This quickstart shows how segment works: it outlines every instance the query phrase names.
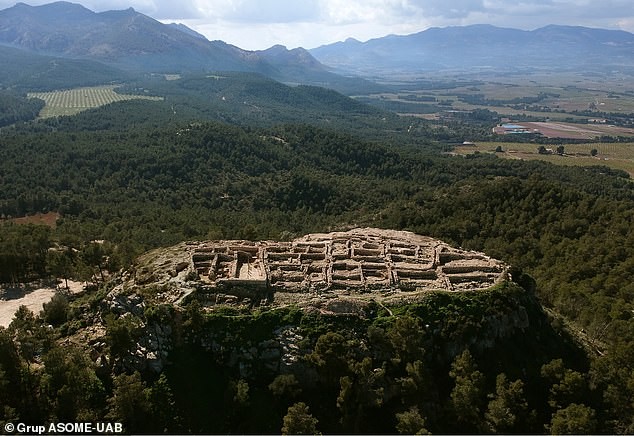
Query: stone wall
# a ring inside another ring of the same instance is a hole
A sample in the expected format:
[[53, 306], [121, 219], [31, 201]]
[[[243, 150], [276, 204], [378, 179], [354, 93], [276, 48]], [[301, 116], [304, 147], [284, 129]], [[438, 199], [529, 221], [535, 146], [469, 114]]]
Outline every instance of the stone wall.
[[194, 247], [191, 255], [192, 267], [207, 285], [228, 290], [233, 286], [244, 288], [262, 288], [277, 293], [318, 293], [340, 290], [355, 292], [433, 290], [457, 291], [485, 289], [506, 277], [506, 265], [479, 253], [452, 248], [441, 241], [407, 232], [367, 228], [341, 232], [307, 235], [291, 242], [213, 241], [201, 243]]

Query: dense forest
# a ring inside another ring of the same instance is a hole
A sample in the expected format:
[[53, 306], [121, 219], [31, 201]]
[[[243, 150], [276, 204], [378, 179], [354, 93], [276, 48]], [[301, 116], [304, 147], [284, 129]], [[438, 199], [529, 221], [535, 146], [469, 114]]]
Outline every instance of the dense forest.
[[45, 104], [42, 100], [36, 99], [28, 99], [24, 96], [11, 92], [0, 92], [0, 127], [12, 125], [19, 122], [32, 120], [36, 118], [44, 106]]
[[[441, 154], [444, 142], [477, 136], [485, 121], [436, 125], [417, 119], [401, 118], [314, 86], [292, 88], [248, 75], [241, 78], [188, 78], [170, 83], [155, 78], [128, 86], [165, 97], [164, 102], [121, 102], [70, 117], [36, 121], [1, 129], [0, 143], [0, 282], [22, 283], [49, 276], [94, 281], [93, 290], [78, 299], [60, 294], [38, 315], [21, 309], [8, 329], [0, 329], [0, 421], [111, 420], [124, 422], [130, 432], [275, 433], [480, 433], [631, 433], [634, 429], [634, 304], [634, 232], [634, 190], [627, 174], [601, 167], [558, 167], [541, 162], [507, 161], [488, 155], [453, 157]], [[151, 305], [135, 316], [118, 317], [100, 302], [111, 286], [100, 273], [130, 267], [138, 253], [186, 240], [219, 239], [291, 239], [302, 234], [361, 226], [410, 230], [504, 260], [515, 267], [515, 283], [475, 296], [436, 296], [425, 302], [395, 308], [391, 316], [380, 306], [365, 319], [320, 317], [294, 310], [206, 313], [195, 300], [183, 309]], [[221, 352], [270, 339], [283, 326], [301, 335], [301, 365], [286, 374], [257, 367], [247, 374]], [[171, 364], [161, 374], [130, 371], [123, 364], [141, 324], [168, 324], [176, 345]], [[62, 340], [88, 325], [97, 317], [107, 324], [105, 364], [98, 365], [77, 345], [61, 345]], [[514, 331], [483, 347], [492, 318], [513, 315], [521, 305], [532, 328]], [[54, 228], [14, 224], [10, 218], [51, 211], [62, 215]]]

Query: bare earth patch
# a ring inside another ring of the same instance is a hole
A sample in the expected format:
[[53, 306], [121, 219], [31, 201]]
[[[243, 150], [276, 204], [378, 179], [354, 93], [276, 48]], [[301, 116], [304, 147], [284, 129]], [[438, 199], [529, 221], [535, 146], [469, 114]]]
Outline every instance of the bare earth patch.
[[[43, 308], [43, 304], [49, 302], [57, 290], [54, 286], [44, 287], [32, 288], [27, 285], [19, 288], [0, 288], [0, 326], [7, 327], [11, 322], [17, 309], [23, 305], [37, 315]], [[70, 294], [74, 294], [82, 292], [85, 284], [81, 282], [68, 281]]]
[[15, 218], [8, 220], [18, 224], [30, 224], [45, 225], [52, 228], [55, 228], [57, 221], [61, 216], [58, 212], [49, 212], [45, 214], [40, 213], [23, 217]]

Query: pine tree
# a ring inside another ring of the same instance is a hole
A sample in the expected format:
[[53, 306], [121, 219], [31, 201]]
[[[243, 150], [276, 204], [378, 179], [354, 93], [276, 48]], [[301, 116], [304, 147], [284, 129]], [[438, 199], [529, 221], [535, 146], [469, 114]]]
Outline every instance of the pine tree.
[[413, 407], [406, 411], [396, 414], [396, 418], [397, 422], [396, 429], [400, 434], [423, 435], [431, 434], [425, 427], [426, 423], [425, 419], [421, 415], [417, 407]]
[[503, 373], [497, 376], [496, 381], [496, 392], [491, 397], [485, 416], [486, 420], [491, 432], [496, 433], [507, 433], [511, 432], [518, 427], [517, 425], [521, 420], [527, 409], [527, 404], [524, 396], [522, 380], [517, 380], [513, 382], [509, 382], [505, 374]]
[[311, 415], [309, 408], [304, 402], [298, 402], [288, 408], [287, 414], [283, 417], [283, 425], [281, 430], [281, 434], [286, 435], [315, 435], [320, 434], [317, 429], [318, 420]]
[[456, 382], [450, 396], [450, 408], [452, 413], [455, 418], [461, 432], [479, 432], [482, 427], [482, 406], [484, 398], [484, 375], [478, 370], [471, 354], [467, 349], [463, 353], [456, 357], [451, 367], [450, 376]]

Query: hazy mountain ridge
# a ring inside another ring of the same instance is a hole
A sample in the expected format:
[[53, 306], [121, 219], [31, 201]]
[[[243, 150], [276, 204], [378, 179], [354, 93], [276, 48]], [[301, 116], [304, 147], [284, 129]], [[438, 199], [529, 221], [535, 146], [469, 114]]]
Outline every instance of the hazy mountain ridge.
[[364, 75], [384, 74], [388, 71], [406, 73], [455, 69], [466, 70], [475, 68], [507, 71], [512, 69], [543, 68], [595, 69], [634, 66], [634, 34], [623, 31], [552, 25], [531, 31], [496, 27], [489, 25], [474, 25], [463, 27], [432, 28], [412, 35], [391, 35], [362, 42], [351, 39], [309, 50], [318, 60], [340, 72]]
[[258, 52], [244, 50], [221, 41], [211, 41], [183, 25], [175, 24], [164, 24], [132, 9], [96, 13], [80, 5], [67, 2], [56, 2], [40, 6], [30, 6], [21, 2], [0, 12], [0, 44], [52, 56], [86, 59], [101, 62], [116, 68], [137, 72], [163, 72], [167, 73], [201, 71], [233, 71], [256, 72], [282, 81], [331, 83], [346, 79], [329, 72], [304, 49], [289, 50], [281, 46], [274, 49], [275, 55], [268, 51]]

